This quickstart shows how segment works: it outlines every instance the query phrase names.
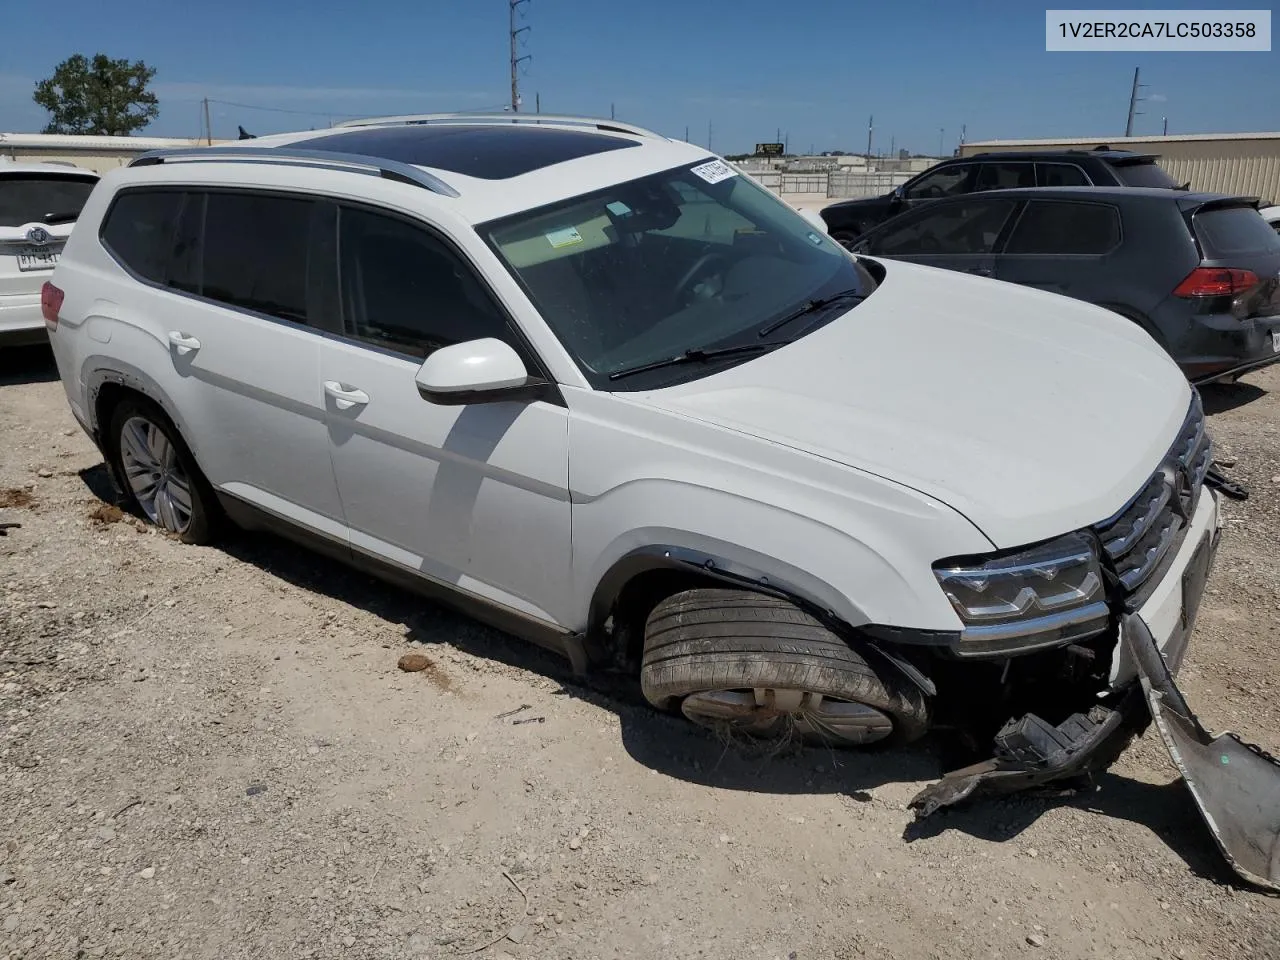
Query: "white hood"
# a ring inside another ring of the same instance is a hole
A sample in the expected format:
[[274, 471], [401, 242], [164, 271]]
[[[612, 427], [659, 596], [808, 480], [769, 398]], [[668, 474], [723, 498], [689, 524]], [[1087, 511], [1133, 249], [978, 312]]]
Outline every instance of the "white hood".
[[1190, 386], [1174, 362], [1146, 333], [1129, 321], [1086, 303], [1022, 287], [927, 267], [886, 261], [887, 279], [869, 299], [795, 343], [704, 379], [631, 397], [672, 412], [796, 448], [905, 484], [955, 507], [1000, 548], [1026, 544], [1102, 521], [1137, 493], [1174, 440], [1191, 400]]

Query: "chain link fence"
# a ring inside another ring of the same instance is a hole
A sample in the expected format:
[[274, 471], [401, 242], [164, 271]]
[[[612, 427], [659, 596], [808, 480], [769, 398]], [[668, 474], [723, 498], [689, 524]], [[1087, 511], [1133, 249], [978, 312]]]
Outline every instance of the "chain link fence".
[[844, 199], [878, 196], [888, 193], [895, 187], [907, 181], [913, 175], [909, 173], [870, 172], [863, 170], [793, 173], [777, 171], [752, 172], [751, 176], [763, 186], [781, 196], [805, 195]]

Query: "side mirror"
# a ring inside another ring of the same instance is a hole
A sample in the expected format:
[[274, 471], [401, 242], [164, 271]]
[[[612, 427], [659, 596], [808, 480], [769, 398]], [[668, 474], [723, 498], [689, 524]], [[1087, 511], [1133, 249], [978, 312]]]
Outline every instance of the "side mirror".
[[427, 357], [414, 377], [420, 396], [428, 401], [440, 405], [463, 405], [477, 403], [530, 400], [543, 396], [549, 384], [544, 380], [529, 375], [522, 360], [511, 346], [495, 338], [484, 338], [440, 348]]
[[800, 216], [824, 234], [828, 234], [828, 228], [826, 222], [817, 211], [797, 208]]
[[892, 189], [890, 196], [895, 203], [904, 201], [906, 199], [905, 190], [903, 185], [897, 185]]

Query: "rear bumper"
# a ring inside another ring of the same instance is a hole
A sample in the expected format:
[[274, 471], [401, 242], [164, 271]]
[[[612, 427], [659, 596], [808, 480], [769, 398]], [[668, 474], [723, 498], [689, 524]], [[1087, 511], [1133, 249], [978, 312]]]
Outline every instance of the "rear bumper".
[[0, 296], [0, 345], [47, 342], [47, 336], [41, 306], [40, 293]]
[[1191, 317], [1192, 328], [1177, 353], [1176, 359], [1190, 381], [1197, 384], [1208, 383], [1269, 365], [1280, 360], [1276, 337], [1280, 332], [1280, 316], [1258, 317], [1243, 321], [1229, 314]]

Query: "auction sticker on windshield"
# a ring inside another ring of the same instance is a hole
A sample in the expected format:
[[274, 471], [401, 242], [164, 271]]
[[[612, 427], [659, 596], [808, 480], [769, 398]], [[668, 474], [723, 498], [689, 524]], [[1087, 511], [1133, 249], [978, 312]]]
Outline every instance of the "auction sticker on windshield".
[[558, 248], [575, 244], [580, 243], [584, 240], [575, 226], [564, 228], [550, 232], [545, 235], [552, 247]]
[[736, 172], [725, 163], [717, 159], [699, 165], [691, 168], [691, 172], [710, 184], [714, 184], [735, 176]]

